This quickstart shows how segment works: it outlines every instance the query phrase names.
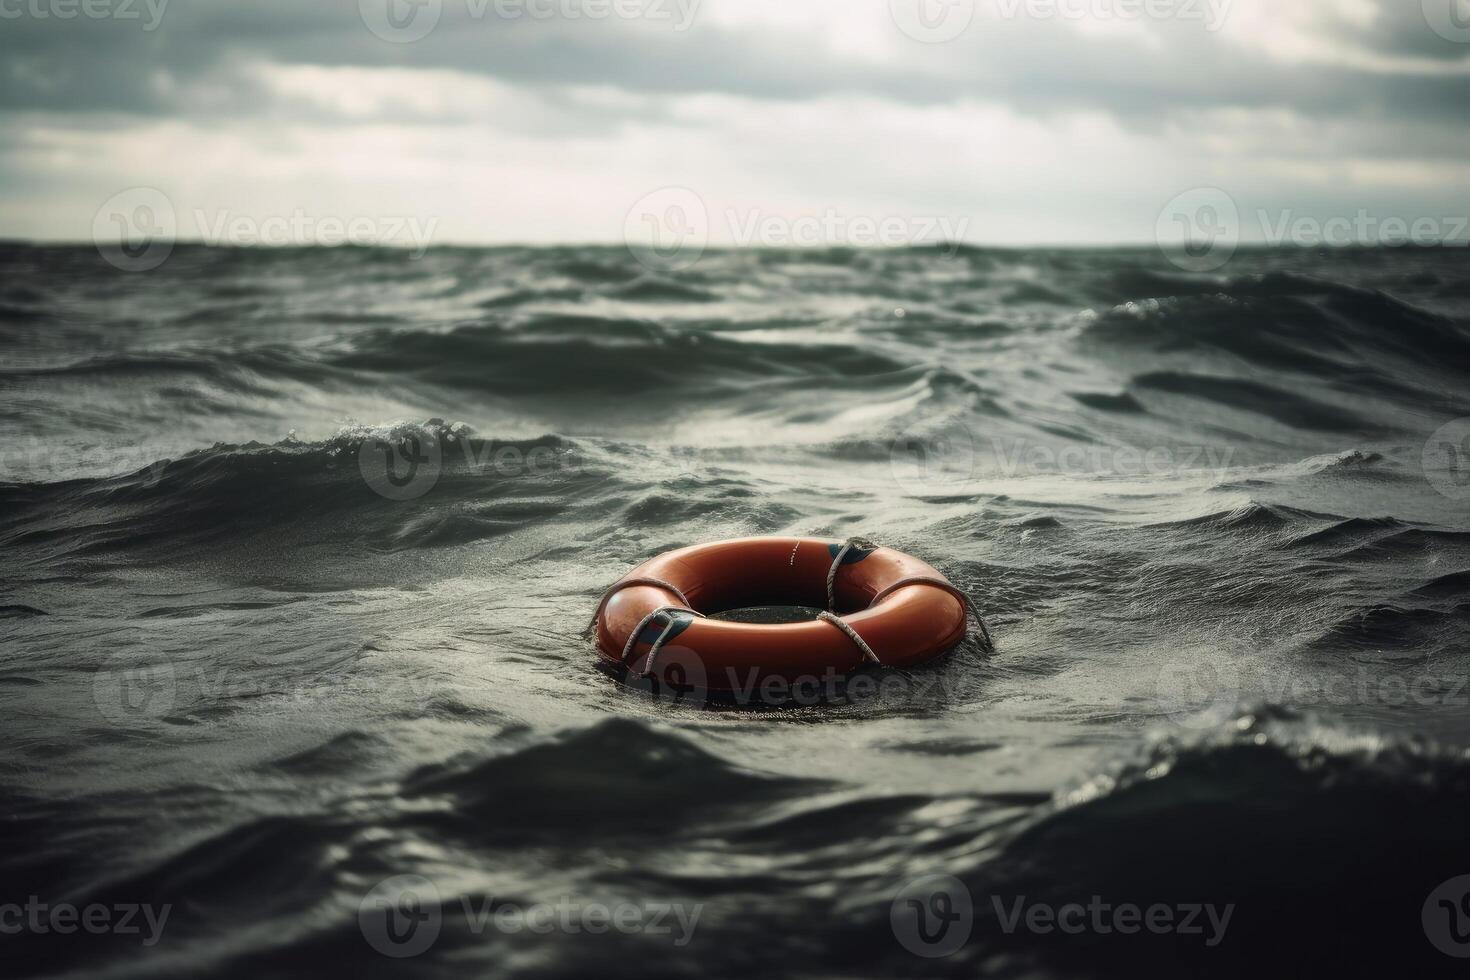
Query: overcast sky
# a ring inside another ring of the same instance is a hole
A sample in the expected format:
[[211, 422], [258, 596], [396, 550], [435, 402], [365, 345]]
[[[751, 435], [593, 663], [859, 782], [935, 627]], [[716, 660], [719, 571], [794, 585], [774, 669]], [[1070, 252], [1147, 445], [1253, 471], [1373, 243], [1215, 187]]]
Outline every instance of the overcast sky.
[[1249, 240], [1289, 217], [1436, 220], [1449, 233], [1470, 207], [1470, 5], [1466, 0], [360, 0], [0, 0], [0, 237], [87, 240], [109, 201], [134, 201], [139, 187], [157, 190], [183, 238], [294, 228], [309, 240], [324, 219], [369, 222], [385, 239], [423, 233], [435, 243], [615, 241], [647, 219], [702, 222], [712, 242], [760, 242], [773, 236], [840, 245], [885, 223], [891, 233], [1002, 244], [1148, 242], [1171, 220], [1171, 201], [1195, 188], [1223, 189]]

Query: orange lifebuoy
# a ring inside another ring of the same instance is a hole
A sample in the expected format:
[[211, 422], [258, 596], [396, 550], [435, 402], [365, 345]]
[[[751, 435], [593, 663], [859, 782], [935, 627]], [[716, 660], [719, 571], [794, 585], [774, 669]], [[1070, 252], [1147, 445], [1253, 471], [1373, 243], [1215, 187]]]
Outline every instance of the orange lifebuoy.
[[[732, 691], [775, 676], [789, 683], [809, 677], [848, 674], [868, 662], [887, 667], [912, 667], [949, 651], [966, 636], [968, 599], [932, 566], [912, 556], [855, 538], [845, 543], [813, 539], [762, 537], [695, 545], [666, 553], [635, 567], [604, 595], [592, 622], [597, 650], [603, 660], [643, 678], [655, 674], [657, 657], [679, 661], [699, 674], [697, 684], [711, 691]], [[705, 614], [762, 605], [805, 606], [828, 610], [817, 620], [776, 624], [737, 622], [707, 618]], [[982, 619], [979, 623], [985, 645], [990, 641]]]

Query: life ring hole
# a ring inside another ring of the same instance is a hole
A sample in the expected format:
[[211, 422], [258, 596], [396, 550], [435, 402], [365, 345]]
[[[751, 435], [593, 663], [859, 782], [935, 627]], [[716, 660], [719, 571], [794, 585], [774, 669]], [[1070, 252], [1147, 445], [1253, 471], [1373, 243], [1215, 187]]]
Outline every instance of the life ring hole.
[[811, 621], [816, 620], [823, 610], [817, 607], [798, 605], [763, 604], [729, 609], [709, 614], [708, 618], [712, 619], [737, 623], [767, 625], [779, 625]]

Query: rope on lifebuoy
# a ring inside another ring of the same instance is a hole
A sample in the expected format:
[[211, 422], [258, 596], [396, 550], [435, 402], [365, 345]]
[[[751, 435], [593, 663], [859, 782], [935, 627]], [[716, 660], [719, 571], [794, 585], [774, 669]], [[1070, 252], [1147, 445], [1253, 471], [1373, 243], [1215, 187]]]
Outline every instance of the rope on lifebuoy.
[[828, 612], [836, 613], [835, 598], [835, 581], [836, 575], [846, 556], [854, 549], [869, 551], [877, 550], [878, 546], [867, 538], [859, 537], [850, 537], [844, 543], [836, 555], [829, 569], [826, 581], [828, 606]]
[[818, 614], [818, 619], [831, 624], [835, 626], [845, 633], [862, 652], [867, 660], [878, 666], [883, 666], [882, 662], [867, 643], [852, 626], [831, 612], [823, 611]]
[[[925, 584], [936, 586], [948, 592], [960, 601], [968, 619], [972, 618], [978, 628], [984, 652], [994, 652], [993, 638], [983, 617], [976, 608], [968, 594], [946, 580], [929, 576], [913, 576], [887, 586], [870, 601], [869, 608], [898, 589], [908, 585]], [[848, 553], [855, 548], [868, 551], [881, 547], [866, 537], [850, 537], [839, 550], [829, 570], [827, 580], [828, 612], [835, 614], [835, 577]], [[877, 659], [851, 628], [839, 620], [839, 624], [862, 646], [867, 654], [877, 663]]]
[[604, 592], [588, 625], [582, 633], [583, 639], [590, 639], [595, 635], [597, 624], [608, 602], [618, 591], [633, 586], [651, 586], [664, 589], [675, 595], [684, 606], [689, 607], [686, 611], [699, 615], [693, 608], [685, 594], [676, 586], [664, 580], [650, 577], [641, 577], [616, 582]]
[[948, 581], [928, 576], [915, 576], [895, 582], [876, 594], [869, 604], [869, 608], [898, 589], [915, 584], [926, 584], [940, 588], [951, 594], [960, 601], [968, 618], [973, 618], [979, 630], [982, 642], [982, 649], [989, 653], [994, 650], [993, 640], [987, 625], [968, 595]]
[[625, 664], [643, 630], [657, 617], [665, 617], [667, 621], [663, 629], [652, 645], [644, 669], [639, 676], [646, 678], [652, 674], [657, 655], [671, 633], [677, 621], [672, 614], [677, 613], [686, 613], [699, 618], [705, 618], [703, 614], [693, 610], [670, 606], [662, 606], [648, 613], [638, 624], [630, 634], [624, 648], [620, 661]]

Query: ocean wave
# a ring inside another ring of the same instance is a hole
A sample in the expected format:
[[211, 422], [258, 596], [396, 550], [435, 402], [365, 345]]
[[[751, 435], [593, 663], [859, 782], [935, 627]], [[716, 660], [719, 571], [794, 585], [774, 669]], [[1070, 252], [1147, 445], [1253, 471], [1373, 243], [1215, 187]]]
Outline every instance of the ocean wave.
[[1233, 506], [1177, 521], [1167, 522], [1156, 526], [1163, 527], [1217, 529], [1233, 531], [1280, 532], [1306, 522], [1341, 519], [1331, 515], [1307, 511], [1279, 504], [1272, 504], [1254, 500], [1250, 500]]
[[1408, 528], [1408, 524], [1393, 518], [1353, 518], [1342, 520], [1294, 538], [1290, 543], [1295, 546], [1318, 547], [1334, 547], [1349, 544], [1358, 544], [1363, 541], [1383, 538]]
[[586, 825], [586, 795], [596, 795], [603, 836], [613, 837], [678, 831], [683, 825], [721, 811], [747, 812], [774, 798], [810, 792], [815, 784], [744, 772], [683, 739], [654, 730], [642, 722], [612, 718], [558, 739], [483, 761], [435, 766], [413, 773], [404, 786], [406, 796], [446, 799], [452, 819], [483, 837], [486, 833], [526, 835], [537, 838]]
[[1439, 598], [1470, 598], [1470, 570], [1445, 574], [1436, 578], [1415, 590], [1416, 594]]
[[1200, 399], [1225, 407], [1252, 412], [1288, 426], [1343, 433], [1366, 433], [1376, 428], [1369, 420], [1346, 408], [1321, 402], [1266, 383], [1252, 380], [1184, 372], [1153, 372], [1132, 377], [1131, 384], [1134, 388]]
[[1348, 646], [1372, 650], [1412, 650], [1427, 660], [1444, 651], [1464, 648], [1470, 636], [1470, 603], [1463, 603], [1445, 611], [1420, 605], [1376, 604], [1358, 609], [1330, 626], [1314, 643], [1316, 647], [1336, 650]]
[[674, 330], [651, 321], [548, 314], [513, 322], [465, 325], [446, 332], [379, 332], [356, 340], [351, 351], [338, 354], [333, 361], [342, 367], [416, 376], [439, 384], [526, 396], [574, 399], [592, 394], [652, 398], [697, 390], [707, 396], [723, 393], [742, 394], [753, 385], [824, 383], [853, 386], [909, 367], [875, 351], [849, 345], [739, 340], [717, 333], [695, 333]]
[[[1124, 964], [1135, 977], [1237, 976], [1308, 942], [1313, 963], [1351, 973], [1363, 966], [1441, 976], [1450, 965], [1424, 939], [1417, 912], [1429, 891], [1461, 870], [1463, 813], [1470, 802], [1470, 758], [1422, 741], [1354, 734], [1278, 708], [1244, 710], [1196, 737], [1156, 739], [1057, 793], [855, 794], [842, 778], [826, 783], [749, 772], [659, 726], [629, 719], [608, 720], [544, 738], [513, 730], [494, 752], [424, 766], [363, 796], [303, 812], [249, 817], [121, 873], [71, 869], [73, 901], [170, 903], [169, 944], [136, 962], [155, 976], [184, 968], [296, 975], [330, 964], [381, 964], [359, 927], [359, 905], [375, 882], [410, 873], [435, 883], [442, 935], [418, 963], [429, 974], [484, 967], [536, 948], [537, 975], [563, 975], [610, 956], [609, 975], [647, 973], [639, 953], [658, 949], [663, 972], [678, 975], [706, 970], [711, 950], [740, 966], [779, 961], [812, 974], [911, 976], [914, 957], [895, 941], [890, 919], [899, 889], [924, 874], [952, 874], [968, 890], [975, 921], [968, 945], [927, 967], [935, 974], [1114, 976]], [[595, 944], [573, 936], [551, 947], [474, 923], [475, 908], [556, 899], [557, 889], [605, 897], [658, 895], [704, 907], [699, 933], [688, 947], [652, 946], [648, 936], [612, 933]], [[1157, 935], [1094, 929], [1079, 935], [1017, 929], [1008, 922], [1017, 905], [1213, 906], [1215, 927]], [[10, 964], [23, 973], [53, 971], [116, 950], [118, 936], [80, 936], [71, 944], [13, 942]], [[377, 753], [380, 741], [356, 734], [287, 764], [315, 772], [325, 759]], [[771, 937], [756, 950], [741, 941], [753, 932]]]
[[[1406, 971], [1445, 976], [1453, 966], [1426, 941], [1417, 911], [1435, 885], [1463, 871], [1459, 815], [1470, 802], [1470, 757], [1422, 742], [1351, 734], [1281, 710], [1242, 713], [1194, 741], [1164, 740], [1126, 766], [1068, 792], [1005, 846], [1002, 856], [965, 877], [977, 899], [977, 934], [1001, 937], [1001, 916], [991, 897], [1057, 905], [1103, 897], [1114, 904], [1207, 903], [1235, 906], [1224, 940], [1210, 949], [1195, 935], [1150, 936], [1148, 943], [1120, 933], [1075, 935], [1014, 933], [1003, 949], [1085, 977], [1109, 972], [1103, 964], [1127, 961], [1134, 976], [1238, 976], [1295, 949], [1310, 957], [1315, 969], [1357, 974]], [[1362, 840], [1382, 842], [1365, 852]]]
[[[468, 543], [551, 518], [569, 506], [594, 504], [593, 492], [616, 472], [582, 444], [553, 435], [524, 439], [481, 439], [462, 423], [429, 422], [345, 426], [329, 440], [217, 445], [116, 476], [34, 484], [0, 484], [0, 541], [10, 548], [37, 548], [49, 557], [185, 546], [292, 531], [309, 540], [404, 548]], [[373, 488], [398, 466], [412, 475], [414, 497], [435, 493], [428, 508], [393, 506], [398, 487]]]
[[1366, 385], [1386, 395], [1413, 397], [1417, 386], [1403, 374], [1414, 367], [1462, 375], [1470, 360], [1470, 323], [1417, 307], [1383, 292], [1288, 272], [1273, 272], [1224, 280], [1134, 272], [1123, 275], [1121, 283], [1129, 287], [1129, 299], [1086, 324], [1086, 337], [1099, 342], [1145, 346], [1163, 354], [1216, 351], [1268, 369], [1290, 371], [1361, 387]]
[[45, 379], [49, 378], [114, 379], [124, 383], [146, 376], [163, 377], [183, 375], [206, 380], [223, 390], [247, 394], [268, 392], [261, 376], [276, 376], [318, 382], [325, 382], [331, 373], [329, 368], [295, 350], [282, 347], [258, 347], [232, 351], [196, 349], [134, 351], [90, 357], [69, 362], [37, 366], [0, 369], [0, 377]]

